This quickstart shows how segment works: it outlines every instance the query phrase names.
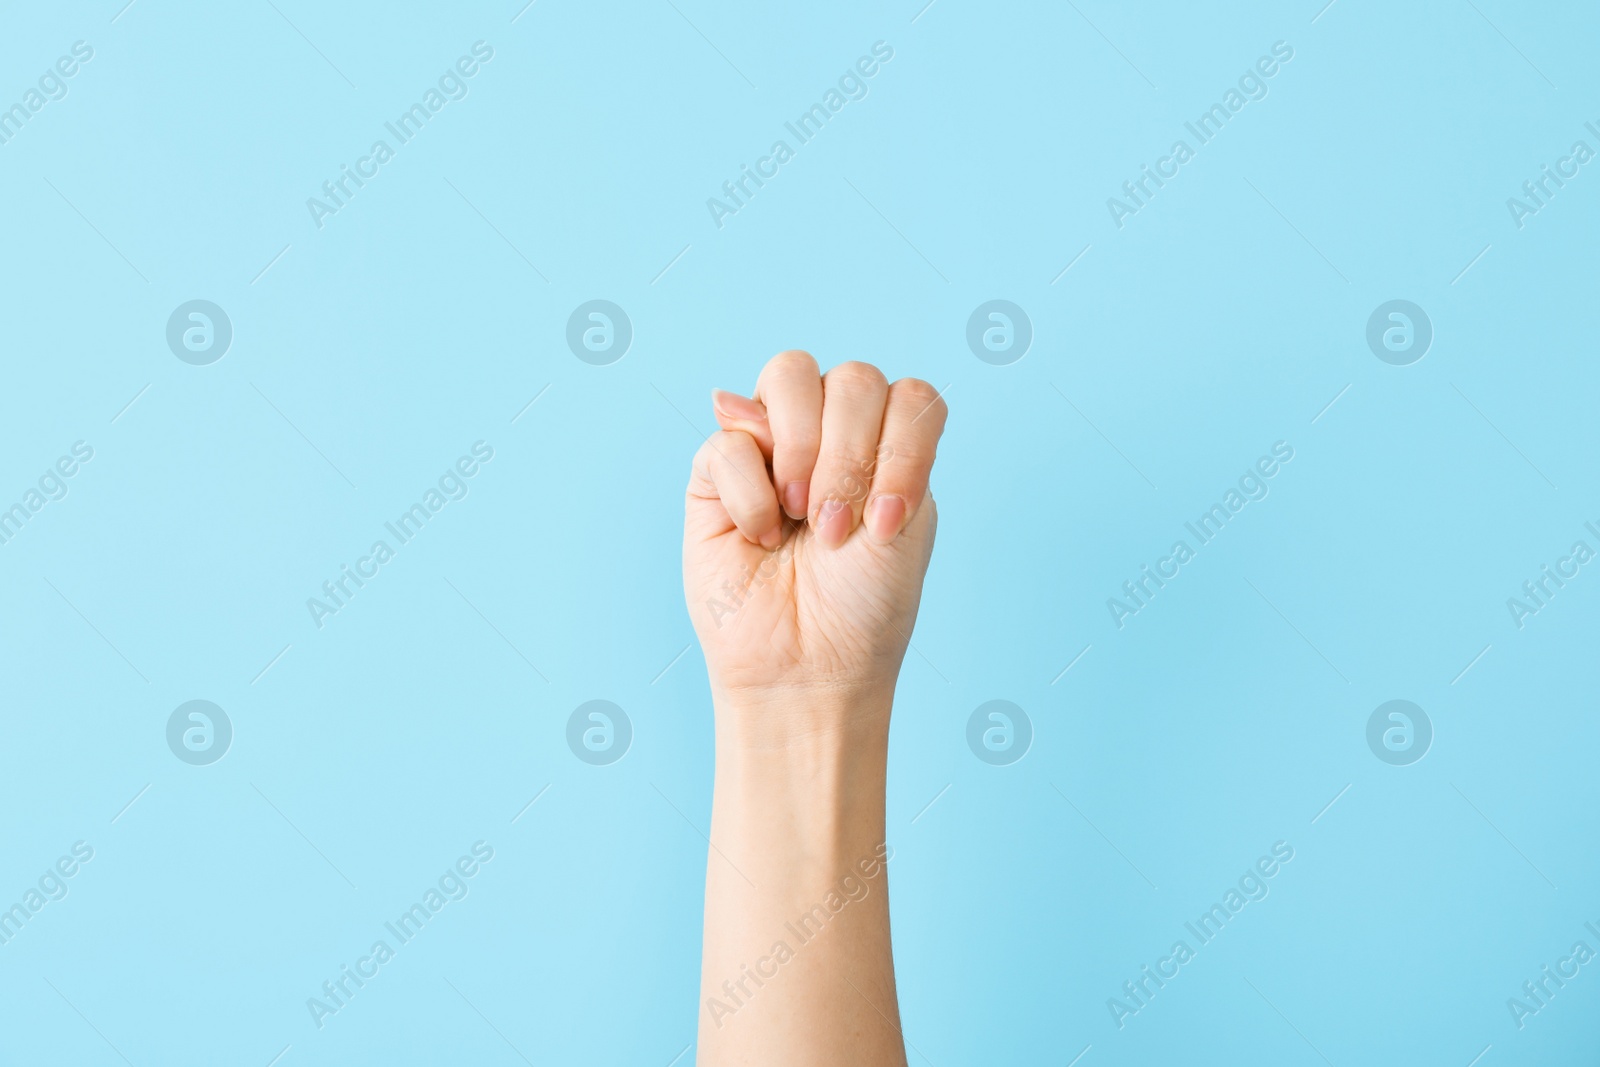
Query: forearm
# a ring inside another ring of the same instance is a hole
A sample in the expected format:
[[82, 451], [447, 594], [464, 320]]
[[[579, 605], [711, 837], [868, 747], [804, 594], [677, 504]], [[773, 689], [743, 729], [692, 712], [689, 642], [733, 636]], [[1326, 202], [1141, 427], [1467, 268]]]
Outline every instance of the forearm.
[[728, 706], [728, 697], [719, 698], [716, 772], [707, 884], [698, 1062], [703, 1066], [849, 1064], [895, 1067], [904, 1063], [890, 946], [884, 802], [889, 697], [853, 696], [754, 708]]

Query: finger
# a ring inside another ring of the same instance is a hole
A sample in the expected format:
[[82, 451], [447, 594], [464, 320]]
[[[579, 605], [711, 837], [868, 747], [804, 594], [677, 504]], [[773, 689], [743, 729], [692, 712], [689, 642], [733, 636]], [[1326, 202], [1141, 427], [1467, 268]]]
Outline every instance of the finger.
[[947, 417], [947, 406], [937, 390], [926, 381], [906, 378], [889, 385], [876, 467], [864, 513], [868, 535], [880, 545], [892, 541], [909, 523], [926, 498], [930, 473]]
[[719, 426], [724, 430], [743, 431], [754, 438], [765, 459], [770, 462], [773, 452], [773, 437], [765, 406], [758, 401], [719, 389], [712, 389], [712, 398], [714, 413]]
[[813, 529], [824, 546], [836, 547], [844, 542], [859, 523], [873, 472], [888, 389], [885, 377], [877, 368], [862, 362], [848, 362], [831, 369], [824, 380], [821, 445], [812, 483], [813, 489], [809, 512]]
[[719, 431], [709, 437], [696, 455], [690, 491], [692, 495], [719, 500], [733, 524], [746, 539], [770, 550], [781, 542], [781, 515], [772, 485], [767, 476], [764, 458], [755, 440], [748, 434], [736, 431]]
[[823, 384], [816, 361], [806, 351], [790, 350], [780, 353], [767, 363], [758, 380], [754, 399], [764, 405], [771, 431], [772, 443], [771, 459], [773, 479], [787, 514], [798, 521], [808, 514], [810, 491], [822, 436]]

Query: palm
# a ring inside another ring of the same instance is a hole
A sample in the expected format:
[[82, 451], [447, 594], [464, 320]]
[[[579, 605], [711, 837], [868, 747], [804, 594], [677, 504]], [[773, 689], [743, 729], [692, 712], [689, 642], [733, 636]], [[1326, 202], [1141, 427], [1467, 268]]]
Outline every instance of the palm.
[[901, 537], [884, 546], [857, 535], [835, 550], [821, 546], [806, 523], [785, 522], [786, 542], [771, 551], [750, 543], [734, 526], [719, 500], [690, 499], [686, 517], [684, 566], [686, 596], [713, 677], [730, 690], [794, 684], [824, 686], [851, 684], [863, 677], [895, 676], [916, 614], [922, 577], [933, 540], [933, 509], [925, 508]]

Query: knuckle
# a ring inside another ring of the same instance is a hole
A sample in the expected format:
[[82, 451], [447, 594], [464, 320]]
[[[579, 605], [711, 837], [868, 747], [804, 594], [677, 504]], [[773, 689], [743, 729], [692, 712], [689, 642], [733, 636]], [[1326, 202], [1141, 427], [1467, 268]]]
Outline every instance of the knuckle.
[[852, 390], [883, 390], [887, 388], [887, 380], [883, 372], [873, 365], [858, 361], [850, 361], [838, 365], [829, 372], [827, 377], [829, 385]]
[[832, 472], [861, 471], [872, 467], [875, 461], [870, 451], [864, 452], [844, 443], [834, 442], [824, 447], [819, 457], [818, 469]]
[[731, 448], [735, 448], [740, 437], [746, 436], [740, 431], [718, 429], [709, 435], [702, 447], [710, 450], [715, 453], [724, 454]]
[[782, 435], [774, 435], [774, 463], [802, 465], [815, 463], [819, 453], [821, 441], [820, 428], [807, 428], [799, 430], [792, 430]]
[[894, 397], [916, 406], [920, 410], [936, 404], [943, 405], [944, 402], [939, 390], [927, 381], [915, 378], [904, 378], [895, 382], [891, 388]]
[[785, 350], [772, 357], [762, 374], [781, 380], [790, 380], [804, 376], [818, 377], [820, 373], [817, 362], [808, 352], [801, 350]]
[[815, 464], [821, 446], [822, 434], [820, 419], [814, 415], [775, 419], [772, 426], [773, 457], [774, 463], [786, 467], [808, 467]]
[[740, 500], [736, 508], [739, 513], [739, 519], [759, 531], [771, 526], [778, 518], [778, 508], [776, 502], [768, 495], [754, 495]]
[[864, 456], [845, 448], [829, 448], [818, 464], [820, 488], [824, 497], [845, 500], [854, 500], [865, 494], [866, 488], [872, 481], [877, 461], [873, 456]]
[[695, 468], [709, 469], [712, 461], [717, 455], [717, 447], [715, 443], [718, 434], [714, 433], [705, 439], [696, 451], [693, 462]]
[[707, 460], [714, 466], [725, 466], [733, 463], [750, 452], [759, 451], [750, 435], [741, 430], [718, 430], [706, 438], [701, 450]]
[[911, 420], [934, 426], [942, 426], [948, 414], [948, 407], [940, 392], [928, 382], [917, 379], [902, 379], [891, 386], [891, 402], [912, 411]]
[[881, 450], [877, 462], [876, 473], [882, 477], [893, 480], [913, 480], [919, 472], [925, 470], [931, 463], [931, 457], [924, 448], [911, 441], [900, 441], [892, 446]]

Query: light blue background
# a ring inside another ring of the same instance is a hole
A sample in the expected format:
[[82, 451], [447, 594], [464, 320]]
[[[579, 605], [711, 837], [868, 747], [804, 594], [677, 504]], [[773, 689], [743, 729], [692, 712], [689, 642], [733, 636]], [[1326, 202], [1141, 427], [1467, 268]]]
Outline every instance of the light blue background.
[[[78, 439], [95, 457], [0, 553], [3, 647], [0, 905], [10, 904], [79, 839], [96, 855], [0, 952], [0, 1062], [106, 1064], [691, 1063], [713, 744], [707, 686], [679, 586], [681, 495], [715, 385], [748, 391], [767, 356], [789, 346], [947, 385], [951, 419], [935, 475], [942, 528], [894, 716], [888, 804], [895, 945], [912, 1063], [1581, 1064], [1600, 1055], [1600, 962], [1517, 1029], [1505, 1002], [1600, 923], [1594, 654], [1600, 575], [1587, 568], [1519, 631], [1505, 602], [1600, 520], [1595, 464], [1597, 163], [1518, 229], [1504, 202], [1600, 121], [1594, 9], [1493, 0], [1289, 5], [818, 3], [778, 11], [702, 0], [402, 5], [112, 3], [10, 6], [0, 36], [0, 106], [10, 106], [78, 39], [95, 57], [0, 152], [4, 225], [0, 506], [10, 506]], [[496, 451], [469, 487], [320, 631], [304, 604], [479, 439]], [[1295, 459], [1121, 631], [1104, 603], [1280, 439]], [[320, 1031], [305, 1003], [479, 839], [495, 859]], [[1105, 1004], [1280, 839], [1296, 858], [1120, 1031]], [[880, 39], [895, 57], [738, 215], [715, 227], [705, 204]], [[320, 231], [304, 206], [479, 39], [495, 58]], [[1121, 230], [1105, 205], [1279, 40], [1295, 58]], [[1037, 735], [1021, 762], [993, 768], [966, 749], [967, 715], [997, 697], [1026, 708]], [[565, 747], [567, 715], [597, 697], [625, 707], [636, 735], [620, 763], [589, 767]], [[1437, 732], [1422, 762], [1394, 768], [1367, 749], [1366, 718], [1392, 697], [1418, 702]], [[1393, 297], [1425, 307], [1436, 337], [1418, 364], [1390, 367], [1365, 346], [1367, 315]], [[625, 307], [636, 337], [620, 363], [591, 367], [565, 346], [568, 313], [596, 297]], [[166, 348], [168, 314], [196, 297], [226, 308], [236, 335], [220, 363], [190, 367]], [[221, 762], [193, 768], [166, 748], [167, 716], [196, 697], [226, 708], [236, 736]], [[991, 367], [965, 346], [968, 313], [994, 297], [1022, 305], [1036, 336], [1019, 363]]]

